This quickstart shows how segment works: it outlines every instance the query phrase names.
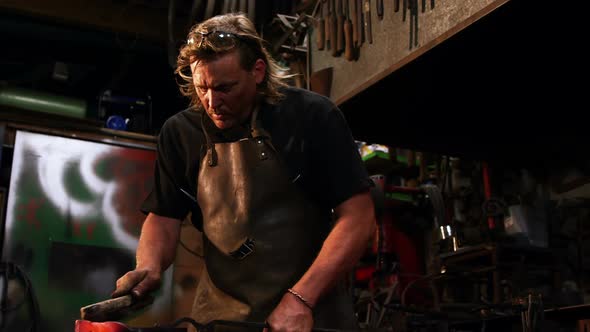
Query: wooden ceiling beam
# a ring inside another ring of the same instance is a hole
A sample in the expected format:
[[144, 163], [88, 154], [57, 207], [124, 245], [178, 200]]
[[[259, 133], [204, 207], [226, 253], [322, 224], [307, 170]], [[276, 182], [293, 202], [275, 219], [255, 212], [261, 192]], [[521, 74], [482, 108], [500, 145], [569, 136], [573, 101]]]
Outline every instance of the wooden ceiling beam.
[[[166, 7], [151, 5], [136, 1], [115, 1], [93, 0], [80, 1], [66, 0], [55, 0], [51, 1], [41, 0], [5, 0], [0, 2], [0, 9], [35, 17], [52, 20], [58, 23], [71, 24], [131, 35], [135, 35], [139, 38], [162, 42], [167, 42], [167, 16], [168, 12]], [[186, 17], [179, 16], [177, 20], [175, 32], [182, 32], [186, 25]], [[161, 4], [166, 5], [167, 1]], [[177, 13], [181, 12], [180, 8]]]

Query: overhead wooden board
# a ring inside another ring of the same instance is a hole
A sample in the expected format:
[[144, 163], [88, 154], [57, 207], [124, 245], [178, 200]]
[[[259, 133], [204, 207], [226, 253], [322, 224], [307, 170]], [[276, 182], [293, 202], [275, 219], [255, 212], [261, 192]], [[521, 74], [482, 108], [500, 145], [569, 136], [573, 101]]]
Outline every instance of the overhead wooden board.
[[[311, 72], [315, 73], [332, 66], [332, 76], [330, 98], [337, 104], [341, 104], [452, 36], [510, 0], [436, 0], [418, 1], [417, 20], [417, 34], [411, 34], [411, 25], [416, 23], [408, 9], [404, 18], [403, 2], [412, 0], [399, 0], [400, 4], [399, 11], [394, 11], [395, 0], [383, 0], [384, 14], [381, 20], [377, 17], [376, 5], [377, 1], [370, 0], [372, 35], [373, 42], [369, 43], [365, 40], [358, 52], [358, 58], [354, 61], [347, 61], [343, 54], [337, 57], [333, 57], [330, 50], [318, 50], [316, 43], [316, 29], [312, 32], [311, 53]], [[417, 37], [417, 39], [410, 40], [410, 37]]]

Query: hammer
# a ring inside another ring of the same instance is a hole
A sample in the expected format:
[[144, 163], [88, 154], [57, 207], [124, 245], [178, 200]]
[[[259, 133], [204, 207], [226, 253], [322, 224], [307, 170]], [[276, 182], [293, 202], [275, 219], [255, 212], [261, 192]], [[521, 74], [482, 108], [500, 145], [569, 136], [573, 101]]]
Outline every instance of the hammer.
[[87, 320], [97, 322], [101, 322], [115, 320], [119, 319], [131, 311], [140, 309], [154, 302], [154, 299], [151, 295], [140, 299], [130, 294], [119, 297], [110, 299], [109, 299], [82, 307], [80, 310], [80, 316], [82, 320]]

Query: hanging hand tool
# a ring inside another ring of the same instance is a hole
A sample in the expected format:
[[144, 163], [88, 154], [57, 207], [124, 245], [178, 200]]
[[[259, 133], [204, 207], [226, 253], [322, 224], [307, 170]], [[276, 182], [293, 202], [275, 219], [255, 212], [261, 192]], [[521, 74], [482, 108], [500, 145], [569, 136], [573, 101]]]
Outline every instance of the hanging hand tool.
[[350, 18], [349, 3], [350, 0], [343, 0], [346, 1], [345, 6], [345, 14], [344, 29], [345, 49], [344, 53], [345, 57], [348, 61], [353, 61], [355, 57], [354, 47], [352, 35], [353, 35], [353, 30], [352, 23]]
[[357, 16], [357, 9], [356, 0], [346, 0], [350, 2], [351, 2], [350, 7], [350, 12], [349, 19], [351, 20], [352, 26], [352, 39], [353, 47], [357, 47], [359, 44], [358, 40], [358, 36], [357, 23], [358, 25]]
[[330, 24], [329, 25], [330, 32], [331, 52], [332, 56], [338, 56], [337, 33], [337, 14], [335, 10], [335, 4], [334, 0], [328, 0], [330, 3], [331, 9], [329, 17]]
[[364, 14], [363, 6], [364, 0], [356, 0], [357, 8], [357, 27], [358, 43], [357, 47], [360, 47], [364, 42], [365, 38], [364, 33], [364, 25], [363, 12]]
[[411, 49], [415, 46], [418, 46], [418, 0], [407, 0], [409, 8], [410, 14], [410, 32], [409, 49]]
[[406, 22], [406, 12], [408, 9], [408, 5], [410, 0], [402, 0], [402, 21]]
[[324, 2], [326, 2], [327, 10], [327, 16], [324, 21], [325, 25], [325, 30], [324, 28], [325, 35], [326, 49], [330, 50], [332, 46], [333, 41], [331, 40], [331, 36], [332, 32], [331, 25], [332, 20], [331, 17], [332, 17], [331, 2], [333, 0], [328, 0]]
[[[383, 0], [376, 0], [376, 7], [377, 15], [380, 21], [381, 20], [383, 19], [384, 9], [383, 4]], [[424, 1], [426, 0], [422, 0]]]
[[371, 45], [372, 43], [372, 36], [371, 15], [370, 4], [370, 0], [364, 0], [364, 16], [365, 22], [364, 21], [366, 41], [367, 40]]
[[339, 56], [342, 52], [343, 52], [345, 47], [344, 42], [344, 21], [342, 0], [336, 0], [336, 4], [337, 4], [336, 8], [337, 28], [336, 32], [337, 40], [337, 52]]
[[324, 38], [325, 34], [325, 26], [323, 14], [323, 7], [320, 3], [319, 10], [319, 19], [315, 20], [316, 34], [316, 45], [318, 50], [323, 50], [324, 48], [325, 42]]

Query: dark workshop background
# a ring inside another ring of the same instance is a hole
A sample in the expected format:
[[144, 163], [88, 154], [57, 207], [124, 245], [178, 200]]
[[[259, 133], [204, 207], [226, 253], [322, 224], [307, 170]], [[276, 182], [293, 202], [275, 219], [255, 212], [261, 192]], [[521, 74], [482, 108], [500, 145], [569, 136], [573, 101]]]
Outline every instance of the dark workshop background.
[[[510, 0], [437, 45], [340, 104], [368, 168], [381, 191], [377, 193], [379, 230], [352, 277], [351, 290], [363, 329], [418, 331], [474, 331], [506, 329], [516, 331], [582, 331], [590, 316], [590, 245], [590, 159], [587, 152], [590, 141], [586, 119], [586, 66], [575, 6], [523, 0]], [[24, 331], [34, 325], [41, 331], [72, 331], [79, 307], [107, 298], [116, 278], [134, 265], [133, 249], [143, 218], [136, 208], [150, 188], [156, 136], [165, 120], [186, 107], [188, 101], [179, 94], [171, 64], [191, 22], [203, 20], [207, 1], [176, 0], [44, 1], [0, 1], [0, 208], [2, 244], [0, 274], [0, 331]], [[257, 30], [267, 39], [276, 59], [299, 75], [290, 83], [306, 89], [311, 78], [307, 66], [309, 53], [303, 38], [314, 23], [308, 18], [298, 27], [297, 15], [315, 15], [316, 1], [258, 1], [254, 13]], [[121, 320], [131, 326], [151, 326], [187, 315], [202, 264], [198, 231], [185, 220], [174, 268], [168, 270], [157, 302], [146, 310]], [[224, 4], [240, 2], [216, 1], [215, 14], [227, 9]], [[419, 3], [415, 0], [400, 0], [402, 4]]]

